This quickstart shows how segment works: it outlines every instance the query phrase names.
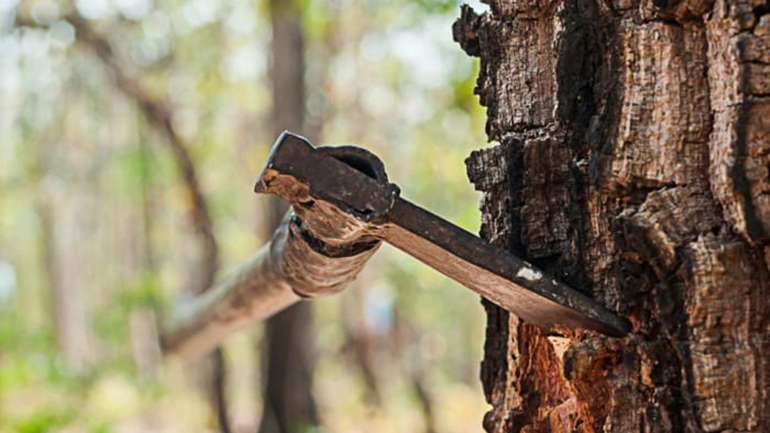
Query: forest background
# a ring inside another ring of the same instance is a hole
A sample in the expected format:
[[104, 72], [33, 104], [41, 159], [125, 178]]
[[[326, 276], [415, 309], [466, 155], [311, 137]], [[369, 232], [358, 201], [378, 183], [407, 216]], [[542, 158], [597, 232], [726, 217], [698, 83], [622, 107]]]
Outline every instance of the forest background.
[[[161, 360], [152, 342], [155, 322], [168, 312], [195, 274], [197, 234], [188, 216], [194, 205], [166, 131], [148, 116], [147, 105], [121, 87], [114, 70], [167, 110], [170, 127], [187, 150], [209, 212], [219, 254], [219, 276], [248, 257], [267, 240], [269, 201], [251, 192], [274, 138], [270, 76], [273, 59], [270, 5], [265, 0], [85, 0], [74, 2], [0, 0], [0, 432], [193, 432], [218, 430], [216, 415], [190, 373], [196, 368], [179, 359]], [[463, 160], [471, 151], [485, 145], [484, 114], [472, 92], [479, 65], [452, 41], [451, 25], [459, 13], [458, 1], [393, 1], [303, 0], [296, 4], [304, 39], [307, 131], [298, 131], [323, 144], [359, 144], [384, 159], [390, 178], [401, 186], [402, 194], [475, 233], [479, 226], [478, 196], [466, 178]], [[321, 421], [314, 431], [351, 432], [477, 432], [486, 409], [478, 378], [484, 322], [479, 298], [405, 255], [385, 246], [355, 283], [342, 295], [313, 301], [314, 396]], [[257, 324], [224, 343], [227, 413], [234, 432], [256, 432], [262, 410], [262, 325]], [[85, 26], [112, 48], [106, 55], [84, 40], [78, 27]]]

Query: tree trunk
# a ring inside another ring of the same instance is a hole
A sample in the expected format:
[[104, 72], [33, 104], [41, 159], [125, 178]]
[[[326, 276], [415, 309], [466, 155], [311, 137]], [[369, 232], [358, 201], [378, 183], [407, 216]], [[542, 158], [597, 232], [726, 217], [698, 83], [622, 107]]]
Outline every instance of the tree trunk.
[[[35, 210], [39, 221], [41, 261], [50, 302], [48, 310], [53, 321], [52, 326], [55, 332], [57, 347], [65, 365], [77, 374], [86, 374], [95, 361], [94, 344], [94, 336], [89, 325], [87, 302], [88, 296], [84, 289], [84, 280], [80, 264], [86, 254], [82, 250], [72, 247], [83, 245], [88, 233], [89, 223], [85, 217], [92, 208], [89, 202], [89, 192], [86, 185], [80, 182], [71, 184], [76, 193], [62, 199], [50, 181], [45, 178], [45, 174], [51, 170], [52, 156], [43, 149], [45, 142], [33, 144], [32, 150], [34, 158], [30, 175], [39, 195], [35, 203]], [[84, 172], [90, 167], [76, 167]]]
[[[317, 408], [312, 393], [314, 363], [312, 316], [311, 305], [306, 302], [300, 302], [278, 313], [266, 321], [263, 348], [264, 400], [263, 413], [258, 433], [291, 433], [304, 431], [318, 424]], [[277, 136], [284, 130], [303, 131], [305, 126], [305, 102], [306, 96], [304, 78], [304, 40], [301, 11], [294, 2], [270, 0], [270, 12], [272, 27], [272, 67], [271, 71], [273, 110], [273, 135]], [[281, 221], [288, 206], [277, 197], [271, 196], [264, 224], [267, 239]]]
[[[145, 281], [154, 281], [157, 277], [157, 271], [153, 238], [153, 226], [154, 216], [152, 188], [153, 188], [152, 167], [152, 154], [146, 134], [140, 130], [137, 137], [137, 148], [139, 159], [139, 181], [141, 194], [140, 199], [141, 224], [139, 228], [140, 235], [136, 237], [139, 244], [137, 253], [141, 256], [138, 260], [139, 268], [132, 271], [140, 273]], [[129, 336], [134, 364], [139, 377], [145, 380], [155, 379], [162, 360], [162, 355], [159, 344], [159, 332], [157, 328], [157, 317], [151, 305], [145, 305], [134, 308], [129, 315]]]
[[472, 153], [467, 162], [469, 178], [483, 194], [483, 237], [518, 253], [632, 321], [634, 331], [625, 339], [612, 339], [588, 332], [566, 330], [548, 335], [485, 301], [488, 325], [481, 375], [487, 400], [492, 406], [483, 423], [487, 432], [770, 432], [770, 271], [770, 4], [763, 0], [601, 1], [497, 1], [491, 1], [491, 12], [479, 16], [466, 6], [454, 28], [455, 38], [469, 54], [482, 58], [476, 93], [488, 111], [487, 134], [498, 145]]
[[[82, 281], [78, 276], [74, 258], [63, 252], [62, 244], [69, 245], [78, 245], [78, 241], [68, 242], [65, 238], [69, 236], [76, 237], [83, 231], [77, 223], [70, 225], [70, 231], [75, 233], [63, 234], [57, 230], [57, 218], [53, 204], [41, 200], [37, 207], [37, 213], [40, 220], [41, 234], [44, 267], [51, 300], [51, 309], [58, 348], [66, 365], [77, 373], [85, 373], [93, 362], [92, 337], [88, 326], [84, 293], [81, 285]], [[64, 218], [58, 215], [59, 221]]]

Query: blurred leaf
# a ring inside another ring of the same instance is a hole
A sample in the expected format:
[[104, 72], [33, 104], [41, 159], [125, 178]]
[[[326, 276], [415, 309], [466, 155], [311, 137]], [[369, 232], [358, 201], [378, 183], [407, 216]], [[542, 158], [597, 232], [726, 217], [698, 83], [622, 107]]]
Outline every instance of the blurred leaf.
[[454, 0], [417, 0], [416, 3], [421, 7], [424, 12], [431, 14], [441, 13], [445, 13], [456, 10], [458, 6], [458, 1]]
[[39, 411], [15, 423], [15, 431], [19, 433], [45, 433], [65, 426], [72, 421], [75, 415], [73, 412], [65, 411], [60, 408], [51, 408]]
[[103, 422], [95, 425], [90, 428], [89, 427], [88, 433], [112, 433], [113, 430], [109, 424], [105, 422]]

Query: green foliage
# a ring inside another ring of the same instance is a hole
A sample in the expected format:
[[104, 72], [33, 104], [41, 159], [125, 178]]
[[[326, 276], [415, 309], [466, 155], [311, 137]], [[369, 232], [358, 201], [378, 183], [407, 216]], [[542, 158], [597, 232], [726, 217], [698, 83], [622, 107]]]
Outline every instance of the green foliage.
[[[0, 73], [15, 87], [7, 95], [10, 125], [0, 140], [0, 259], [14, 264], [19, 282], [10, 299], [0, 301], [0, 431], [47, 432], [64, 428], [95, 433], [126, 431], [149, 420], [185, 431], [204, 431], [212, 425], [204, 400], [188, 383], [189, 371], [180, 372], [172, 361], [153, 372], [140, 371], [130, 317], [139, 309], [163, 313], [181, 293], [195, 262], [195, 238], [189, 223], [189, 207], [174, 159], [164, 139], [116, 87], [94, 54], [78, 45], [58, 47], [44, 30], [34, 30], [0, 36], [8, 54], [0, 63]], [[463, 161], [470, 151], [484, 145], [484, 113], [473, 92], [479, 65], [452, 43], [450, 25], [457, 13], [457, 1], [443, 0], [410, 2], [297, 0], [306, 37], [308, 111], [320, 121], [319, 142], [362, 145], [382, 156], [392, 180], [402, 185], [405, 195], [474, 232], [479, 225], [478, 196], [466, 179]], [[98, 31], [110, 38], [122, 66], [154, 97], [167, 100], [174, 127], [188, 144], [212, 215], [222, 257], [221, 274], [255, 252], [264, 204], [251, 190], [272, 141], [268, 1], [161, 0], [145, 13], [132, 17], [116, 9], [98, 18]], [[405, 369], [418, 361], [428, 364], [427, 382], [436, 398], [436, 418], [448, 421], [443, 433], [475, 430], [485, 408], [475, 375], [480, 357], [483, 319], [478, 297], [403, 254], [383, 248], [354, 289], [337, 297], [315, 301], [319, 340], [318, 399], [328, 431], [410, 431], [419, 431], [421, 415]], [[83, 294], [86, 322], [93, 339], [94, 362], [81, 370], [68, 365], [58, 350], [45, 264], [46, 254], [38, 203], [51, 205], [59, 259], [65, 272], [59, 276]], [[355, 295], [374, 305], [382, 317], [374, 362], [382, 372], [384, 401], [378, 408], [366, 402], [366, 382], [349, 353], [350, 330], [357, 315]], [[247, 331], [226, 344], [234, 407], [254, 409], [259, 373], [248, 369], [260, 358]], [[392, 325], [396, 314], [412, 329], [402, 353], [386, 353], [397, 332]], [[469, 415], [452, 407], [463, 401]], [[238, 419], [257, 418], [256, 410]]]
[[459, 2], [455, 0], [417, 0], [416, 2], [425, 12], [430, 14], [434, 14], [438, 13], [443, 14], [455, 11], [458, 7]]
[[129, 312], [134, 309], [141, 307], [156, 308], [161, 305], [160, 290], [156, 275], [149, 273], [139, 276], [135, 284], [131, 284], [121, 292], [116, 304], [121, 306], [125, 312]]
[[111, 433], [114, 431], [113, 430], [109, 424], [110, 423], [98, 423], [90, 428], [87, 433]]
[[135, 200], [140, 200], [146, 184], [151, 184], [155, 178], [154, 168], [155, 168], [152, 160], [141, 147], [137, 146], [125, 150], [116, 155], [114, 162], [114, 169], [113, 176], [117, 192]]
[[320, 0], [301, 0], [302, 19], [304, 32], [307, 38], [311, 40], [322, 40], [326, 38], [333, 29], [335, 22], [334, 10], [330, 9], [328, 1]]
[[476, 78], [478, 76], [480, 65], [480, 60], [473, 58], [473, 67], [468, 73], [455, 75], [452, 77], [451, 84], [453, 92], [452, 95], [451, 106], [456, 107], [461, 109], [470, 115], [475, 115], [479, 118], [484, 117], [479, 115], [481, 108], [478, 102], [478, 98], [474, 93]]
[[29, 416], [17, 421], [14, 426], [14, 430], [18, 433], [44, 433], [51, 432], [67, 425], [75, 416], [75, 412], [64, 411], [60, 408], [51, 408], [38, 411]]

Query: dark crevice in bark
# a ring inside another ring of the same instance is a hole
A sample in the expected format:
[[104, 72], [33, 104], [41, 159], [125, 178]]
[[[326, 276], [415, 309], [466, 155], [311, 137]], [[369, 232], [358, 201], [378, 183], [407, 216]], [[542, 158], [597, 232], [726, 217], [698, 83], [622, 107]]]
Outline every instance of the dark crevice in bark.
[[675, 290], [666, 293], [674, 298], [673, 310], [668, 317], [664, 315], [659, 319], [664, 327], [673, 328], [672, 332], [668, 332], [668, 339], [676, 355], [676, 365], [679, 369], [679, 381], [670, 385], [668, 389], [675, 392], [678, 399], [668, 405], [670, 412], [681, 419], [688, 432], [699, 433], [703, 430], [697, 421], [698, 417], [696, 404], [693, 400], [693, 396], [697, 395], [694, 388], [693, 361], [690, 346], [687, 342], [691, 331], [686, 323], [687, 315], [684, 305], [684, 295], [688, 279], [686, 276], [692, 275], [692, 263], [685, 259], [679, 268], [675, 270], [675, 276], [680, 280], [675, 283], [680, 286]]
[[488, 403], [495, 403], [489, 399], [494, 393], [493, 385], [506, 382], [508, 366], [507, 359], [508, 345], [508, 325], [509, 313], [490, 302], [484, 299], [481, 302], [487, 313], [487, 323], [486, 336], [484, 346], [484, 358], [481, 364], [481, 370], [480, 375], [485, 396], [487, 396]]
[[[766, 359], [770, 349], [770, 306], [768, 299], [770, 295], [770, 264], [765, 261], [764, 254], [759, 250], [752, 250], [751, 255], [759, 274], [757, 279], [760, 283], [760, 289], [755, 292], [754, 297], [751, 301], [753, 308], [749, 315], [749, 329], [756, 333], [751, 339], [750, 344], [757, 360]], [[766, 361], [765, 368], [756, 368], [756, 383], [760, 384], [758, 388], [770, 389], [770, 361]], [[770, 431], [770, 413], [765, 410], [760, 412], [760, 419], [759, 423], [760, 431], [765, 432]], [[766, 401], [764, 407], [768, 407]]]
[[567, 131], [565, 143], [571, 150], [568, 165], [569, 210], [567, 211], [569, 232], [567, 238], [571, 240], [570, 244], [565, 244], [557, 262], [544, 269], [559, 276], [574, 287], [590, 295], [593, 291], [593, 284], [586, 271], [585, 257], [577, 252], [585, 250], [587, 240], [584, 235], [588, 227], [586, 178], [582, 170], [575, 162], [584, 160], [589, 154], [591, 143], [585, 139], [591, 126], [591, 122], [598, 110], [596, 90], [594, 85], [597, 81], [599, 68], [602, 62], [601, 54], [604, 41], [600, 28], [600, 21], [596, 10], [597, 6], [593, 0], [572, 0], [565, 3], [563, 10], [557, 16], [564, 21], [564, 35], [560, 39], [555, 73], [559, 92], [556, 96], [558, 101], [558, 113], [557, 122]]
[[[671, 426], [671, 431], [694, 431], [690, 428], [684, 428], [694, 420], [694, 406], [689, 396], [693, 396], [692, 383], [691, 359], [689, 345], [680, 343], [686, 341], [689, 331], [685, 319], [686, 318], [684, 305], [683, 290], [666, 290], [668, 285], [684, 285], [683, 281], [668, 281], [657, 284], [653, 292], [656, 313], [655, 329], [650, 334], [654, 336], [663, 331], [667, 335], [666, 339], [655, 338], [662, 350], [656, 353], [652, 352], [656, 358], [669, 360], [665, 363], [657, 363], [652, 373], [653, 383], [663, 391], [665, 398], [655, 398], [665, 407]], [[677, 354], [673, 359], [666, 355], [670, 353]], [[689, 412], [690, 416], [686, 420], [684, 414]], [[668, 279], [674, 279], [672, 274]]]
[[[768, 240], [768, 236], [762, 223], [753, 200], [751, 186], [747, 176], [746, 160], [747, 150], [747, 126], [749, 122], [748, 114], [751, 102], [744, 102], [737, 110], [738, 117], [736, 124], [735, 156], [736, 160], [730, 170], [730, 177], [732, 178], [734, 187], [737, 193], [741, 195], [743, 205], [745, 212], [747, 240], [753, 244]], [[748, 80], [749, 74], [742, 74], [744, 81]], [[747, 83], [742, 83], [741, 88], [747, 88]]]
[[[593, 0], [571, 0], [565, 4], [564, 10], [558, 15], [565, 22], [564, 37], [560, 39], [557, 58], [556, 75], [559, 90], [558, 99], [559, 115], [558, 120], [573, 129], [574, 136], [581, 137], [588, 128], [591, 118], [597, 110], [594, 86], [596, 82], [598, 67], [601, 63], [601, 57], [603, 38], [597, 27], [598, 18]], [[588, 149], [577, 139], [575, 143], [582, 146], [573, 147], [576, 157], [581, 157]]]

